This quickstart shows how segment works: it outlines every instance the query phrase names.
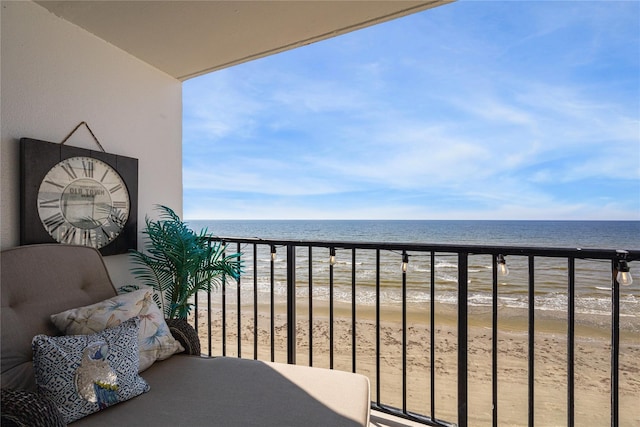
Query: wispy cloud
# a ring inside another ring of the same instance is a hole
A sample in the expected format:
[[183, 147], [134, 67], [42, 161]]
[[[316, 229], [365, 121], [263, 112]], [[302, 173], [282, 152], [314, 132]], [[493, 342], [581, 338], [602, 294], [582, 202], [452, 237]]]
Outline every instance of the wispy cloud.
[[[639, 16], [640, 4], [626, 2], [600, 3], [516, 2], [478, 3], [460, 2], [188, 81], [184, 86], [184, 169], [185, 215], [190, 218], [383, 218], [640, 219], [640, 44], [640, 22], [628, 16]], [[631, 197], [617, 198], [614, 188], [629, 188]]]

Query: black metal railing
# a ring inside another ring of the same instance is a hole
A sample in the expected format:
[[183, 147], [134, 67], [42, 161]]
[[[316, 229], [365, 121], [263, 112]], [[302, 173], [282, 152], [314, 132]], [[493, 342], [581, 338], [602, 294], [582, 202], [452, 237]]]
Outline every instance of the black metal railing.
[[[558, 294], [566, 297], [566, 312], [562, 318], [566, 328], [566, 425], [573, 426], [575, 422], [576, 298], [576, 286], [586, 275], [599, 275], [598, 280], [610, 287], [610, 421], [612, 426], [619, 426], [620, 286], [615, 276], [622, 256], [628, 264], [640, 259], [639, 249], [622, 252], [614, 250], [390, 243], [319, 241], [267, 240], [251, 238], [218, 237], [214, 240], [225, 242], [228, 252], [241, 252], [246, 274], [236, 283], [224, 282], [220, 290], [196, 298], [195, 324], [201, 336], [206, 335], [209, 355], [247, 357], [243, 342], [253, 348], [251, 358], [277, 360], [277, 338], [285, 333], [286, 363], [305, 363], [312, 367], [316, 363], [314, 346], [322, 345], [314, 334], [315, 312], [318, 305], [328, 305], [328, 368], [336, 369], [336, 312], [340, 301], [340, 312], [350, 311], [350, 316], [340, 315], [349, 320], [351, 372], [358, 372], [359, 314], [363, 309], [358, 297], [366, 291], [373, 292], [374, 300], [367, 300], [368, 308], [373, 307], [375, 328], [375, 361], [375, 369], [366, 373], [374, 384], [372, 408], [407, 419], [434, 426], [475, 425], [474, 414], [469, 414], [469, 322], [473, 317], [469, 281], [479, 273], [469, 267], [479, 256], [487, 260], [491, 340], [491, 392], [490, 424], [496, 426], [500, 423], [499, 374], [499, 260], [508, 256], [512, 272], [516, 269], [521, 272], [526, 301], [527, 367], [527, 424], [532, 427], [536, 421], [536, 309], [536, 298], [542, 286], [537, 279], [545, 274], [550, 260], [561, 267], [548, 268], [562, 270]], [[457, 388], [455, 420], [444, 420], [438, 405], [436, 361], [437, 304], [441, 281], [437, 276], [437, 260], [444, 258], [455, 261], [455, 276], [448, 285], [455, 288], [457, 367]], [[381, 266], [398, 261], [397, 283], [390, 285], [400, 289], [399, 300], [401, 331], [401, 398], [392, 404], [383, 400], [384, 367], [381, 362], [382, 304], [383, 294], [390, 289], [388, 274]], [[408, 317], [409, 294], [424, 291], [423, 305], [428, 309], [428, 352], [422, 356], [428, 364], [429, 396], [419, 413], [408, 406], [408, 331], [411, 326]], [[306, 334], [308, 352], [305, 362], [298, 358], [298, 334]], [[405, 271], [409, 259], [420, 259], [427, 267], [418, 273]], [[269, 326], [260, 335], [259, 314], [268, 305]], [[304, 314], [309, 330], [298, 330], [299, 317], [295, 309], [305, 303]], [[343, 258], [349, 256], [338, 274], [334, 260], [337, 249]], [[259, 349], [267, 343], [264, 334], [268, 334], [269, 355], [260, 356]], [[212, 324], [217, 315], [221, 318], [220, 334], [213, 330]], [[576, 261], [590, 264], [585, 273], [577, 270]], [[230, 321], [236, 322], [235, 338], [226, 327]], [[419, 274], [418, 284], [410, 287], [408, 281]], [[276, 327], [277, 316], [284, 316], [284, 324]], [[226, 341], [236, 341], [235, 349], [228, 348]], [[226, 296], [234, 292], [236, 299], [231, 303]], [[268, 293], [268, 304], [259, 296]], [[206, 331], [202, 330], [201, 318], [205, 319]], [[373, 277], [358, 276], [373, 271]], [[338, 299], [335, 292], [349, 295]], [[243, 339], [243, 332], [248, 332], [252, 337]], [[281, 252], [286, 247], [286, 258]]]

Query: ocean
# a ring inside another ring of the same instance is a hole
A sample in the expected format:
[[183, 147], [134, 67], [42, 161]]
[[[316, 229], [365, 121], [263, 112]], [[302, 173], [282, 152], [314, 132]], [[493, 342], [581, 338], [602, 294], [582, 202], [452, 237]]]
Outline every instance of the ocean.
[[[291, 240], [322, 240], [352, 242], [383, 242], [512, 246], [639, 250], [640, 246], [640, 221], [468, 221], [416, 220], [193, 220], [187, 222], [195, 231], [205, 228], [215, 236]], [[576, 260], [576, 312], [585, 315], [611, 316], [611, 284], [610, 261]], [[567, 313], [567, 260], [536, 257], [535, 278], [535, 307], [540, 311]], [[499, 308], [526, 308], [528, 304], [528, 266], [526, 257], [507, 256], [510, 275], [499, 277]], [[470, 256], [469, 265], [469, 304], [474, 308], [492, 307], [491, 256]], [[407, 276], [407, 302], [416, 308], [431, 300], [430, 261], [429, 254], [411, 253]], [[437, 303], [457, 305], [457, 256], [450, 254], [437, 254], [435, 261], [435, 289]], [[383, 251], [381, 262], [381, 303], [388, 305], [398, 304], [402, 299], [401, 254]], [[356, 300], [361, 307], [375, 305], [375, 251], [358, 250], [356, 261]], [[346, 303], [351, 301], [352, 266], [351, 251], [337, 249], [334, 271], [334, 301]], [[640, 269], [636, 261], [629, 264], [636, 279], [631, 286], [620, 288], [621, 318], [627, 318], [636, 330], [640, 319]], [[324, 248], [316, 248], [313, 255], [313, 291], [315, 299], [324, 300], [328, 298], [329, 257]], [[308, 250], [299, 247], [296, 257], [297, 298], [308, 297]], [[258, 254], [258, 291], [267, 296], [271, 286], [268, 247], [262, 247]], [[252, 249], [244, 246], [245, 272], [241, 284], [242, 299], [248, 301], [253, 290], [253, 272]], [[286, 255], [282, 248], [275, 264], [275, 295], [283, 299], [286, 291]]]

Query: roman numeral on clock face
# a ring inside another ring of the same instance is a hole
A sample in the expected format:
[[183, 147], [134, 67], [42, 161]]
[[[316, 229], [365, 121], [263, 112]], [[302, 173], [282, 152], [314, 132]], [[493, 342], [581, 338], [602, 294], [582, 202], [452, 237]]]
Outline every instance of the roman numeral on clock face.
[[49, 184], [53, 185], [61, 189], [64, 189], [65, 187], [65, 186], [55, 182], [51, 180], [45, 180], [44, 182], [48, 183]]
[[102, 232], [107, 241], [109, 241], [111, 239], [111, 235], [104, 227], [100, 227], [100, 229]]
[[39, 203], [39, 207], [42, 208], [58, 208], [60, 207], [60, 203], [59, 199], [55, 199], [45, 200], [41, 200]]
[[63, 242], [70, 244], [70, 243], [74, 243], [76, 235], [76, 233], [78, 229], [74, 227], [70, 227], [63, 233], [60, 241]]
[[89, 160], [83, 160], [82, 162], [83, 168], [83, 172], [85, 177], [93, 178], [94, 174], [94, 162], [93, 162]]
[[43, 219], [43, 223], [45, 226], [49, 231], [49, 233], [52, 233], [56, 231], [59, 227], [65, 223], [65, 220], [61, 213], [57, 213], [55, 214], [50, 216], [50, 217]]
[[92, 241], [91, 235], [91, 231], [89, 230], [83, 229], [80, 236], [80, 242], [78, 242], [82, 245], [89, 245]]
[[113, 207], [114, 208], [120, 210], [129, 208], [128, 207], [128, 202], [126, 201], [113, 201], [112, 205]]
[[68, 164], [61, 164], [60, 167], [68, 174], [70, 179], [75, 180], [73, 179], [77, 179], [77, 176], [72, 166]]

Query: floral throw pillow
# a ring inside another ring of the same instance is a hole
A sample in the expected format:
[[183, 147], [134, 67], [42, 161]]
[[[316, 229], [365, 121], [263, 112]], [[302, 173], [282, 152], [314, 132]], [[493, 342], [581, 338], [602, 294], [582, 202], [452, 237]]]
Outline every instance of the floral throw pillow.
[[139, 358], [137, 350], [138, 340], [139, 318], [133, 318], [116, 327], [91, 335], [71, 335], [55, 337], [44, 335], [36, 335], [32, 340], [34, 372], [38, 391], [54, 403], [67, 424], [90, 414], [139, 395], [149, 390], [148, 383], [138, 375]]
[[57, 328], [67, 335], [77, 335], [95, 333], [120, 324], [125, 321], [134, 317], [140, 317], [140, 325], [138, 339], [139, 356], [140, 360], [139, 373], [149, 367], [157, 360], [162, 360], [185, 350], [172, 336], [161, 311], [153, 300], [153, 289], [142, 289], [129, 293], [122, 294], [92, 305], [73, 309], [57, 314], [52, 315], [51, 319]]

